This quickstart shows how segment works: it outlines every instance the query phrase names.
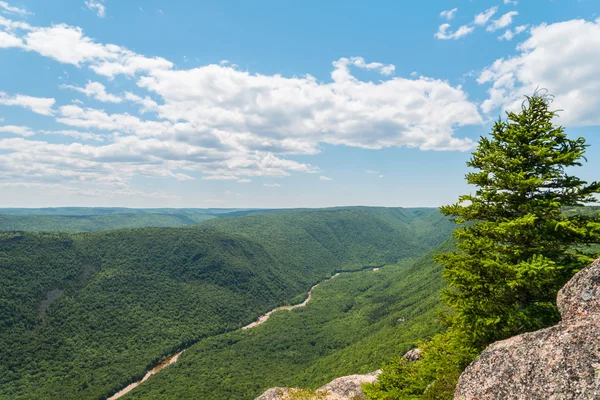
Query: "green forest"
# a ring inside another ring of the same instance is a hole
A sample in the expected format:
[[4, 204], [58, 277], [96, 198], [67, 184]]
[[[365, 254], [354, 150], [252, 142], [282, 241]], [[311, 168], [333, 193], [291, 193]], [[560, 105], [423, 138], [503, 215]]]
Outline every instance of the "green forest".
[[132, 392], [130, 397], [136, 399], [253, 399], [269, 387], [284, 386], [314, 389], [340, 376], [372, 372], [393, 357], [399, 357], [419, 340], [431, 336], [442, 328], [435, 317], [440, 305], [439, 292], [443, 285], [440, 272], [441, 266], [433, 262], [433, 253], [453, 249], [453, 242], [447, 241], [416, 261], [406, 260], [398, 264], [386, 266], [377, 271], [372, 270], [343, 274], [319, 286], [305, 309], [277, 312], [264, 324], [247, 331], [237, 331], [202, 340], [185, 351], [178, 362]]
[[[582, 164], [586, 147], [585, 138], [569, 139], [562, 127], [553, 125], [549, 97], [537, 94], [527, 98], [521, 111], [495, 123], [491, 135], [481, 138], [467, 165], [472, 169], [465, 177], [474, 190], [440, 209], [416, 208], [350, 207], [281, 210], [219, 209], [154, 210], [69, 208], [61, 209], [14, 209], [0, 215], [0, 397], [14, 399], [105, 399], [142, 377], [158, 363], [183, 350], [180, 359], [125, 396], [130, 399], [252, 399], [271, 387], [298, 387], [310, 392], [339, 376], [383, 370], [377, 381], [362, 388], [370, 400], [452, 400], [459, 375], [490, 343], [559, 323], [555, 294], [575, 274], [600, 255], [600, 225], [596, 194], [600, 192], [600, 182], [587, 183], [569, 172]], [[276, 307], [303, 303], [311, 289], [310, 301], [302, 307], [273, 313], [266, 322], [250, 329], [240, 329]], [[411, 363], [401, 355], [418, 345], [422, 357]]]
[[[358, 207], [320, 210], [302, 210], [256, 213], [252, 215], [214, 219], [184, 228], [137, 228], [85, 233], [45, 232], [7, 232], [0, 234], [0, 311], [0, 397], [17, 398], [102, 399], [139, 378], [162, 358], [192, 344], [236, 330], [272, 308], [301, 300], [311, 286], [339, 271], [361, 270], [365, 267], [409, 262], [423, 255], [445, 240], [453, 228], [452, 224], [435, 209], [395, 209]], [[333, 343], [330, 348], [348, 347]], [[383, 355], [370, 364], [382, 362]], [[419, 306], [410, 312], [418, 314]], [[430, 306], [421, 310], [429, 313]], [[404, 346], [411, 342], [405, 337]]]

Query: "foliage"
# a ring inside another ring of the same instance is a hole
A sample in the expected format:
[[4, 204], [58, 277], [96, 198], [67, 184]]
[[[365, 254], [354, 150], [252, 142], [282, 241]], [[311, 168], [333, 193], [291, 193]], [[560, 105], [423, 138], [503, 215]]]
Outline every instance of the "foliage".
[[[439, 291], [442, 286], [441, 266], [432, 262], [433, 251], [415, 262], [405, 261], [398, 265], [384, 267], [377, 271], [368, 270], [360, 272], [344, 273], [333, 279], [322, 283], [314, 290], [312, 299], [305, 308], [277, 312], [264, 324], [247, 331], [237, 331], [205, 339], [187, 349], [176, 364], [157, 375], [132, 392], [130, 397], [137, 399], [187, 399], [204, 398], [213, 400], [253, 399], [269, 387], [300, 387], [313, 390], [340, 376], [372, 372], [392, 356], [403, 354], [416, 341], [434, 334], [440, 329], [435, 317], [440, 301]], [[436, 251], [452, 249], [451, 243], [445, 243]]]
[[466, 175], [468, 183], [477, 186], [475, 194], [460, 196], [458, 203], [440, 208], [443, 214], [453, 217], [462, 228], [455, 230], [458, 251], [440, 254], [435, 258], [444, 264], [443, 276], [449, 287], [444, 293], [444, 299], [451, 311], [444, 317], [449, 329], [423, 346], [424, 359], [413, 365], [407, 365], [397, 362], [387, 369], [379, 384], [368, 387], [372, 399], [452, 398], [455, 384], [462, 370], [484, 347], [494, 341], [555, 324], [560, 319], [555, 304], [556, 294], [572, 275], [591, 262], [598, 252], [592, 245], [600, 243], [600, 224], [594, 215], [580, 206], [596, 201], [592, 195], [600, 191], [598, 182], [588, 184], [567, 172], [571, 167], [580, 166], [586, 147], [584, 138], [569, 139], [563, 129], [552, 124], [555, 113], [550, 110], [550, 98], [536, 95], [528, 98], [519, 114], [509, 112], [507, 121], [497, 121], [490, 137], [482, 137], [468, 165], [477, 170]]
[[105, 398], [141, 376], [162, 358], [205, 338], [236, 330], [272, 308], [290, 302], [317, 282], [339, 271], [419, 256], [435, 245], [441, 233], [426, 237], [434, 231], [449, 232], [452, 226], [435, 210], [421, 210], [418, 215], [412, 211], [376, 209], [338, 209], [307, 211], [287, 211], [222, 219], [222, 225], [213, 220], [187, 228], [146, 228], [87, 233], [0, 233], [0, 398], [39, 398], [90, 399]]

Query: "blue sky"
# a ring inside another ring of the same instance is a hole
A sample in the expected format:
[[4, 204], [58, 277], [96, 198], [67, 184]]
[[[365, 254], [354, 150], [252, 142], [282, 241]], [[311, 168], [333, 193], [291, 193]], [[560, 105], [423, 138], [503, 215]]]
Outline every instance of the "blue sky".
[[316, 207], [342, 205], [435, 206], [454, 202], [458, 196], [471, 190], [464, 182], [465, 164], [479, 136], [488, 134], [492, 122], [507, 110], [518, 108], [524, 96], [543, 86], [556, 96], [555, 107], [562, 110], [559, 121], [573, 137], [584, 135], [590, 145], [587, 164], [575, 172], [589, 181], [599, 179], [600, 166], [600, 3], [595, 0], [470, 0], [414, 2], [384, 1], [213, 1], [19, 0], [0, 3], [0, 207], [89, 206], [168, 207]]

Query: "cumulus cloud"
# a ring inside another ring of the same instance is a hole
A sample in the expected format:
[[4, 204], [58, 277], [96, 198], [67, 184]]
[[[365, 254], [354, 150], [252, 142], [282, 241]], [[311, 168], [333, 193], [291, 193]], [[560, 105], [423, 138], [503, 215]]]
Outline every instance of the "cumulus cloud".
[[52, 108], [55, 103], [55, 98], [41, 98], [18, 94], [13, 96], [11, 96], [4, 92], [0, 92], [0, 105], [17, 106], [25, 108], [42, 115], [53, 115], [53, 111]]
[[132, 102], [136, 103], [141, 106], [140, 111], [144, 113], [158, 110], [158, 104], [148, 96], [146, 96], [143, 98], [135, 94], [130, 92], [125, 92], [125, 99]]
[[[91, 69], [98, 74], [111, 78], [120, 74], [131, 75], [140, 72], [158, 69], [168, 69], [174, 67], [171, 62], [159, 57], [145, 57], [120, 46], [110, 44], [106, 45], [98, 43], [83, 34], [82, 28], [59, 24], [48, 27], [37, 27], [23, 26], [11, 21], [10, 27], [28, 30], [21, 38], [20, 43], [14, 43], [12, 47], [20, 47], [28, 51], [33, 51], [62, 63], [78, 66], [89, 64]], [[8, 21], [3, 25], [9, 25]]]
[[98, 17], [103, 18], [106, 16], [106, 9], [104, 5], [100, 2], [96, 0], [86, 0], [85, 3], [88, 9], [89, 9], [96, 12]]
[[352, 79], [349, 69], [350, 66], [354, 66], [363, 69], [372, 70], [376, 70], [384, 75], [391, 75], [395, 70], [395, 66], [391, 64], [386, 65], [376, 62], [366, 63], [363, 57], [353, 57], [349, 58], [341, 58], [333, 63], [335, 69], [332, 75], [333, 80], [344, 81]]
[[21, 39], [13, 35], [6, 32], [0, 31], [0, 48], [22, 47], [23, 43]]
[[16, 134], [16, 135], [27, 136], [31, 136], [35, 134], [31, 129], [25, 126], [20, 126], [8, 125], [6, 126], [0, 126], [0, 132]]
[[446, 23], [439, 26], [438, 32], [434, 36], [439, 39], [444, 40], [454, 39], [455, 40], [465, 36], [473, 32], [475, 27], [466, 25], [460, 26], [457, 30], [453, 32], [448, 32], [451, 25]]
[[32, 15], [33, 13], [30, 12], [24, 9], [23, 9], [9, 5], [8, 3], [4, 1], [0, 1], [0, 12], [7, 14], [13, 14], [17, 15], [22, 16]]
[[87, 132], [81, 132], [74, 130], [68, 130], [62, 129], [64, 130], [41, 130], [37, 132], [46, 135], [58, 135], [71, 137], [76, 139], [85, 140], [90, 140], [102, 142], [106, 139], [101, 135], [96, 134]]
[[[85, 35], [80, 28], [61, 24], [44, 27], [33, 27], [4, 19], [0, 21], [0, 27], [18, 40], [6, 39], [10, 46], [32, 51], [61, 63], [90, 69], [97, 74], [111, 79], [122, 73], [130, 77], [139, 88], [118, 96], [108, 93], [105, 86], [97, 81], [83, 86], [64, 86], [98, 100], [111, 103], [130, 102], [140, 107], [141, 113], [152, 112], [151, 116], [109, 112], [76, 104], [63, 105], [54, 110], [54, 100], [0, 93], [0, 103], [25, 107], [44, 115], [53, 116], [56, 122], [68, 128], [35, 132], [44, 135], [62, 135], [72, 138], [73, 144], [52, 144], [45, 141], [20, 138], [6, 139], [0, 142], [0, 178], [27, 181], [51, 181], [68, 185], [83, 183], [125, 189], [132, 177], [161, 177], [181, 180], [198, 179], [229, 180], [247, 184], [254, 176], [284, 177], [294, 173], [320, 173], [318, 166], [293, 160], [295, 155], [313, 155], [320, 152], [323, 143], [374, 149], [396, 146], [415, 147], [424, 150], [470, 150], [474, 144], [469, 138], [455, 137], [455, 130], [460, 126], [481, 124], [483, 120], [476, 104], [470, 101], [462, 88], [446, 81], [422, 76], [409, 79], [393, 76], [395, 65], [369, 61], [361, 57], [344, 57], [332, 62], [330, 79], [322, 82], [310, 75], [295, 76], [267, 75], [242, 71], [226, 62], [187, 69], [175, 69], [170, 61], [159, 57], [147, 57], [117, 45], [100, 43]], [[356, 69], [365, 70], [374, 80], [363, 80], [355, 76]], [[451, 35], [460, 36], [466, 34], [460, 29]], [[85, 139], [104, 143], [82, 143]]]
[[513, 39], [516, 36], [525, 31], [528, 27], [528, 25], [522, 25], [515, 27], [515, 30], [507, 29], [504, 34], [498, 37], [499, 40], [505, 40], [509, 41]]
[[485, 25], [493, 16], [497, 11], [499, 7], [491, 7], [485, 11], [476, 15], [473, 22], [477, 25]]
[[102, 102], [119, 103], [123, 100], [119, 96], [113, 95], [106, 92], [106, 87], [102, 84], [98, 82], [93, 82], [89, 81], [85, 87], [80, 87], [69, 85], [61, 85], [61, 88], [71, 89], [79, 92], [84, 94], [88, 97], [91, 97]]
[[325, 176], [320, 176], [319, 179], [323, 181], [329, 181], [333, 180], [332, 178]]
[[446, 19], [449, 20], [453, 19], [458, 9], [459, 8], [452, 8], [454, 9], [442, 11], [440, 14], [441, 17]]
[[511, 11], [506, 13], [499, 18], [493, 21], [486, 29], [487, 31], [492, 32], [493, 32], [499, 29], [504, 28], [512, 24], [513, 20], [513, 17], [517, 16], [519, 12], [515, 11]]
[[520, 53], [507, 59], [499, 59], [483, 70], [478, 78], [478, 83], [490, 86], [488, 93], [489, 97], [482, 104], [482, 110], [487, 113], [498, 110], [518, 110], [523, 100], [523, 95], [530, 95], [539, 87], [546, 89], [556, 97], [553, 108], [563, 110], [560, 114], [560, 122], [569, 125], [580, 126], [600, 124], [600, 98], [598, 94], [600, 87], [600, 47], [600, 19], [589, 21], [580, 19], [550, 24], [544, 24], [530, 28], [530, 37], [516, 48]]

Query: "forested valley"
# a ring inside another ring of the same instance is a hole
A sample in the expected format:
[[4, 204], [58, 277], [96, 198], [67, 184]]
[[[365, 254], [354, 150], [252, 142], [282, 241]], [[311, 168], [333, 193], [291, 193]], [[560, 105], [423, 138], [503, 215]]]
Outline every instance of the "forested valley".
[[[413, 209], [353, 207], [316, 210], [249, 211], [232, 209], [235, 214], [179, 228], [132, 228], [84, 233], [60, 232], [60, 223], [49, 232], [7, 231], [0, 234], [0, 397], [11, 398], [104, 399], [143, 376], [145, 371], [167, 356], [187, 347], [179, 363], [166, 369], [129, 395], [141, 398], [194, 398], [196, 392], [206, 393], [207, 398], [250, 398], [271, 384], [301, 383], [312, 387], [335, 374], [375, 368], [389, 357], [439, 329], [434, 317], [441, 280], [438, 268], [426, 254], [446, 240], [454, 226], [435, 209]], [[339, 272], [383, 266], [382, 270], [343, 274], [317, 288], [314, 299], [305, 309], [275, 314], [273, 320], [254, 330], [242, 332], [237, 330], [278, 305], [301, 302], [311, 286]]]

